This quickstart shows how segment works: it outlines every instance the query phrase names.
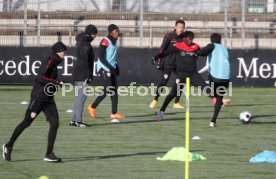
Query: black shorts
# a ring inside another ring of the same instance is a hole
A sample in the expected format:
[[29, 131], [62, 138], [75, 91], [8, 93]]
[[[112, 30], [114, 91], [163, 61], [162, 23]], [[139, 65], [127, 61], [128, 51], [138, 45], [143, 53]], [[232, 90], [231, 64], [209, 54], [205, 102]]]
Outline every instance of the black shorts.
[[215, 96], [224, 96], [227, 91], [227, 90], [229, 86], [230, 80], [225, 80], [217, 79], [213, 77], [210, 74], [209, 76], [210, 83], [209, 85], [211, 86]]
[[25, 115], [30, 115], [31, 113], [35, 113], [35, 116], [37, 116], [39, 115], [41, 111], [45, 114], [47, 120], [53, 118], [57, 120], [59, 119], [58, 111], [56, 105], [55, 101], [50, 102], [46, 102], [35, 99], [31, 99]]

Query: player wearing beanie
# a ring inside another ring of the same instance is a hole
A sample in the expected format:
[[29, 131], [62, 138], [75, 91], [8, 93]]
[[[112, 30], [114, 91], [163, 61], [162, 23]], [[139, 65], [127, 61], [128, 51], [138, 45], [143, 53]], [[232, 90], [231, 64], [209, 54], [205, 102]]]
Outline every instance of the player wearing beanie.
[[54, 95], [56, 91], [56, 85], [61, 85], [64, 83], [56, 79], [58, 75], [57, 67], [62, 61], [65, 55], [66, 47], [62, 42], [56, 42], [52, 47], [53, 52], [49, 55], [45, 64], [41, 65], [39, 74], [36, 78], [33, 84], [33, 90], [32, 88], [30, 103], [25, 113], [25, 117], [21, 123], [17, 125], [10, 139], [7, 143], [3, 145], [3, 158], [8, 161], [11, 161], [11, 154], [13, 146], [15, 142], [19, 136], [25, 129], [31, 125], [35, 118], [39, 115], [41, 111], [45, 114], [46, 118], [50, 125], [48, 136], [48, 141], [47, 150], [45, 156], [44, 161], [55, 162], [60, 162], [62, 158], [58, 158], [53, 152], [53, 149], [59, 125], [59, 118], [57, 109], [56, 104], [54, 99]]
[[89, 125], [83, 121], [82, 116], [83, 112], [84, 104], [87, 98], [87, 96], [85, 92], [86, 88], [91, 81], [93, 80], [94, 62], [94, 51], [92, 45], [91, 47], [91, 42], [96, 38], [97, 32], [98, 32], [96, 27], [95, 26], [90, 24], [91, 25], [86, 26], [85, 31], [76, 36], [76, 52], [77, 58], [75, 62], [74, 60], [73, 75], [73, 79], [75, 83], [76, 88], [78, 89], [77, 94], [74, 101], [73, 108], [73, 113], [72, 118], [70, 122], [70, 126], [79, 127], [88, 127]]

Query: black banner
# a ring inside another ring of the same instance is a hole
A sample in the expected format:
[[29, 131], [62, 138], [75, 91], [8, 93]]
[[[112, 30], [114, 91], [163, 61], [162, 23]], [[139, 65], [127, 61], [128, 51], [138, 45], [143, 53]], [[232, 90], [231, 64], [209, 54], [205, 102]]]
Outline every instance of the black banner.
[[[242, 50], [229, 50], [231, 66], [232, 80], [234, 86], [260, 86], [273, 87], [275, 86], [276, 72], [276, 50], [250, 50], [246, 51]], [[0, 84], [31, 84], [33, 81], [43, 60], [46, 60], [47, 56], [51, 51], [49, 48], [26, 48], [4, 47], [0, 47]], [[161, 72], [156, 69], [150, 62], [151, 57], [158, 53], [158, 49], [141, 49], [119, 48], [118, 57], [118, 61], [120, 68], [120, 75], [118, 78], [119, 85], [127, 85], [132, 82], [136, 82], [136, 85], [148, 85], [152, 83], [157, 84], [161, 77]], [[73, 65], [76, 59], [75, 56], [75, 48], [68, 48], [64, 61], [59, 67], [59, 78], [66, 82], [72, 82], [72, 77]], [[200, 57], [198, 61], [198, 70], [202, 72], [202, 76], [207, 79], [206, 57], [205, 59]], [[93, 84], [97, 86], [101, 84], [99, 77], [95, 77]], [[98, 49], [94, 49], [96, 58]], [[173, 78], [170, 81], [171, 84]]]

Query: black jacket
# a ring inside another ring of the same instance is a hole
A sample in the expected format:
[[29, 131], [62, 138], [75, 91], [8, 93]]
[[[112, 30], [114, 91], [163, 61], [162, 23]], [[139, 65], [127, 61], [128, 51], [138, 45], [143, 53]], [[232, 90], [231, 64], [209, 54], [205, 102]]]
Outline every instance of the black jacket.
[[[177, 35], [175, 31], [175, 30], [173, 31], [168, 33], [164, 36], [160, 49], [160, 53], [164, 52], [169, 49], [169, 47], [173, 45], [175, 43], [181, 41], [181, 35]], [[162, 61], [162, 66], [163, 64], [162, 68], [165, 68], [169, 66], [174, 66], [175, 62], [175, 55], [176, 54], [172, 53], [164, 57]]]
[[84, 33], [80, 33], [76, 38], [77, 43], [76, 44], [77, 50], [76, 48], [76, 52], [77, 58], [75, 62], [74, 60], [73, 75], [73, 80], [76, 81], [84, 81], [88, 78], [93, 79], [94, 61], [94, 53], [93, 48], [90, 43], [93, 41], [92, 37]]
[[[60, 84], [60, 81], [56, 80], [58, 75], [58, 71], [57, 67], [62, 61], [62, 60], [57, 54], [53, 53], [42, 63], [42, 65], [40, 67], [38, 76], [36, 77], [34, 82], [33, 84], [33, 88], [31, 93], [31, 97], [33, 101], [35, 99], [37, 100], [47, 102], [52, 102], [54, 98], [54, 94], [51, 94], [55, 92], [57, 88], [56, 85]], [[45, 86], [49, 86], [49, 85], [53, 86], [49, 88], [50, 92], [51, 93], [46, 94], [45, 89], [46, 89]]]

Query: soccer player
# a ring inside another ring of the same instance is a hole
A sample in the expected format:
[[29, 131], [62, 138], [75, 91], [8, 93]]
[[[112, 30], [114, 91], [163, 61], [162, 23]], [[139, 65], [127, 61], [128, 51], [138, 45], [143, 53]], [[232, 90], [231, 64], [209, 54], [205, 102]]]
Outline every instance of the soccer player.
[[43, 161], [54, 162], [61, 162], [61, 158], [57, 157], [53, 152], [53, 149], [59, 125], [59, 119], [58, 112], [54, 98], [54, 95], [56, 91], [56, 85], [61, 85], [64, 83], [56, 79], [58, 75], [58, 71], [57, 67], [62, 61], [65, 55], [66, 47], [62, 42], [56, 42], [52, 47], [53, 52], [48, 56], [46, 64], [41, 66], [39, 75], [35, 79], [31, 93], [30, 103], [25, 113], [25, 117], [22, 122], [18, 124], [13, 133], [10, 139], [7, 143], [3, 145], [3, 158], [7, 161], [11, 161], [11, 154], [13, 146], [15, 142], [21, 133], [28, 127], [29, 127], [34, 120], [40, 113], [42, 110], [50, 126], [48, 137], [48, 141], [47, 150]]
[[[149, 104], [150, 108], [155, 108], [157, 104], [158, 99], [160, 95], [160, 92], [162, 92], [163, 87], [166, 86], [170, 76], [172, 72], [174, 72], [176, 68], [175, 61], [175, 55], [176, 54], [172, 53], [165, 56], [162, 60], [162, 58], [155, 59], [153, 62], [158, 65], [158, 67], [162, 72], [161, 80], [157, 88], [154, 100]], [[164, 37], [160, 50], [160, 54], [166, 51], [173, 44], [182, 40], [180, 38], [184, 31], [185, 27], [185, 22], [182, 20], [177, 20], [175, 23], [175, 30], [166, 34]], [[176, 96], [174, 106], [174, 108], [178, 109], [185, 108], [179, 103], [180, 97], [181, 96]]]
[[77, 95], [75, 96], [72, 119], [70, 122], [70, 126], [80, 127], [84, 127], [91, 126], [82, 121], [82, 116], [83, 112], [84, 104], [87, 98], [87, 95], [85, 94], [85, 90], [89, 83], [93, 80], [94, 60], [94, 53], [92, 45], [91, 47], [91, 42], [96, 38], [97, 32], [98, 32], [96, 27], [95, 26], [90, 24], [90, 25], [86, 26], [85, 31], [85, 32], [80, 33], [76, 38], [77, 43], [76, 44], [76, 51], [77, 59], [74, 63], [73, 74], [73, 78], [75, 82], [75, 86], [77, 87]]
[[112, 24], [108, 26], [108, 35], [100, 42], [99, 51], [99, 56], [97, 66], [97, 73], [101, 75], [102, 80], [104, 84], [104, 88], [101, 94], [96, 99], [93, 103], [93, 104], [88, 106], [88, 111], [91, 118], [94, 119], [96, 116], [96, 108], [107, 95], [110, 95], [111, 99], [112, 108], [112, 112], [110, 117], [113, 121], [113, 119], [119, 120], [123, 118], [121, 114], [117, 112], [118, 99], [117, 88], [117, 77], [119, 74], [119, 68], [117, 64], [117, 40], [119, 36], [119, 29], [117, 25], [113, 24]]
[[[166, 97], [164, 102], [156, 118], [159, 121], [163, 119], [163, 115], [168, 105], [171, 101], [171, 100], [177, 96], [180, 96], [182, 89], [183, 85], [181, 84], [185, 83], [185, 81], [186, 77], [190, 77], [191, 83], [194, 86], [200, 86], [201, 88], [202, 89], [208, 86], [205, 82], [203, 78], [201, 76], [197, 71], [197, 66], [196, 62], [197, 58], [195, 52], [199, 50], [199, 46], [195, 43], [193, 43], [194, 33], [190, 31], [187, 31], [183, 33], [183, 41], [175, 44], [170, 48], [166, 51], [155, 56], [156, 59], [167, 55], [173, 53], [176, 55], [176, 67], [175, 71], [177, 78], [175, 82], [172, 87], [171, 91], [167, 97]], [[206, 91], [207, 94], [211, 94], [211, 91]]]
[[217, 33], [213, 33], [210, 37], [210, 39], [211, 43], [197, 52], [196, 54], [200, 56], [208, 56], [209, 67], [208, 74], [211, 86], [213, 87], [214, 96], [216, 100], [215, 101], [214, 111], [213, 116], [209, 125], [211, 127], [216, 127], [216, 121], [221, 108], [224, 103], [223, 98], [229, 85], [230, 79], [230, 70], [229, 55], [227, 50], [221, 43], [221, 35]]

